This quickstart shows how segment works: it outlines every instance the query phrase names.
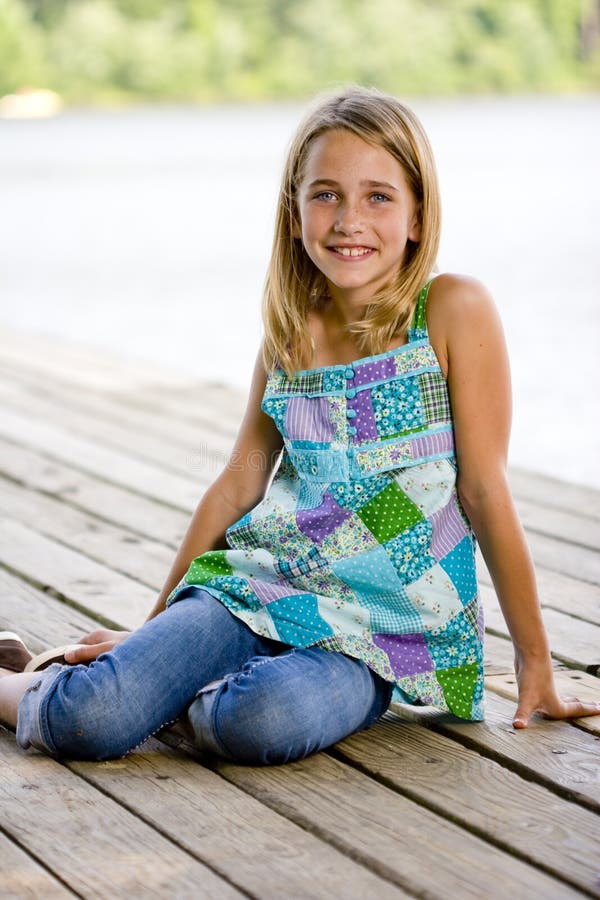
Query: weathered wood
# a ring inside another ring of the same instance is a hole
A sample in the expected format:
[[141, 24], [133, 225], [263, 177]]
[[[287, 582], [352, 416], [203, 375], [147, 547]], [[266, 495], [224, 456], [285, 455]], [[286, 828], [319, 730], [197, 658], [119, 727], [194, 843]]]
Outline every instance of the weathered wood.
[[100, 624], [94, 618], [53, 597], [46, 594], [0, 568], [0, 630], [9, 630], [18, 633], [32, 653], [38, 653], [46, 649], [78, 641], [83, 635], [98, 628]]
[[[190, 515], [165, 504], [133, 493], [125, 487], [113, 485], [56, 460], [49, 460], [38, 452], [9, 442], [0, 438], [0, 473], [17, 482], [57, 498], [65, 505], [72, 505], [107, 521], [123, 527], [138, 535], [159, 541], [174, 548], [178, 547], [189, 523]], [[199, 486], [198, 500], [203, 492]]]
[[0, 490], [4, 514], [26, 525], [31, 524], [35, 531], [54, 539], [94, 560], [130, 577], [151, 588], [161, 587], [174, 558], [174, 551], [160, 543], [132, 534], [127, 530], [119, 528], [49, 497], [43, 496], [7, 481], [0, 476]]
[[573, 726], [566, 721], [548, 721], [535, 714], [526, 729], [513, 729], [512, 724], [515, 704], [491, 692], [486, 692], [486, 722], [467, 723], [434, 711], [418, 719], [422, 722], [507, 766], [525, 777], [544, 785], [560, 795], [596, 811], [600, 810], [600, 758], [598, 741], [593, 735]]
[[[542, 606], [555, 609], [570, 616], [600, 625], [600, 587], [557, 572], [552, 572], [539, 566], [536, 571], [536, 580]], [[477, 559], [477, 573], [480, 584], [491, 586], [491, 578], [479, 553]]]
[[508, 636], [498, 636], [486, 631], [484, 639], [484, 666], [487, 674], [491, 674], [510, 673], [514, 672], [514, 651], [512, 643]]
[[226, 415], [237, 425], [241, 417], [245, 401], [244, 393], [216, 381], [199, 381], [194, 375], [162, 366], [157, 370], [156, 366], [114, 355], [108, 352], [55, 337], [49, 337], [0, 326], [0, 361], [18, 372], [37, 372], [59, 384], [80, 385], [92, 391], [113, 393], [124, 398], [131, 397], [136, 404], [144, 398], [151, 405], [167, 400], [167, 408], [175, 410], [176, 397], [203, 398], [196, 404], [220, 414], [221, 419]]
[[154, 898], [175, 897], [197, 900], [198, 896], [219, 900], [245, 896], [204, 865], [133, 814], [60, 764], [42, 754], [32, 753], [24, 754], [15, 744], [14, 737], [4, 729], [0, 743], [0, 789], [2, 793], [3, 828], [15, 841], [40, 860], [59, 878], [80, 895], [91, 898], [126, 897]]
[[538, 503], [549, 508], [561, 509], [570, 512], [576, 511], [586, 516], [600, 519], [600, 490], [592, 488], [586, 485], [580, 485], [564, 481], [545, 475], [528, 471], [518, 467], [511, 467], [509, 474], [510, 485], [516, 497]]
[[40, 900], [40, 898], [50, 898], [50, 900], [65, 900], [78, 896], [63, 885], [56, 878], [16, 844], [0, 831], [0, 867], [2, 883], [1, 894], [3, 900]]
[[17, 412], [25, 408], [36, 421], [49, 423], [85, 438], [94, 438], [100, 445], [121, 450], [134, 457], [185, 477], [192, 477], [196, 471], [211, 481], [220, 472], [228, 459], [231, 448], [231, 438], [220, 435], [218, 429], [194, 428], [182, 423], [169, 430], [169, 438], [165, 440], [166, 422], [162, 421], [162, 434], [154, 417], [150, 428], [147, 415], [129, 411], [120, 414], [100, 399], [92, 394], [87, 403], [80, 406], [48, 396], [34, 395], [16, 385], [0, 382], [0, 400], [5, 408], [10, 408]]
[[[550, 644], [552, 655], [557, 660], [570, 666], [584, 670], [600, 665], [600, 626], [572, 617], [553, 609], [545, 608], [542, 613]], [[483, 586], [481, 592], [484, 608], [486, 628], [500, 635], [508, 636], [508, 630], [492, 589]]]
[[[568, 698], [576, 697], [585, 702], [600, 702], [600, 678], [580, 671], [564, 669], [555, 669], [554, 676], [557, 689], [561, 696]], [[490, 675], [486, 677], [486, 688], [507, 699], [517, 702], [518, 696], [518, 690], [516, 678], [514, 673]], [[573, 720], [578, 726], [591, 733], [600, 735], [600, 716], [583, 716]]]
[[173, 388], [184, 387], [195, 381], [189, 374], [178, 372], [163, 366], [158, 373], [155, 365], [136, 360], [128, 359], [105, 350], [100, 350], [56, 336], [50, 336], [0, 325], [0, 355], [3, 360], [39, 369], [50, 378], [84, 384], [90, 389], [103, 390], [109, 389], [126, 390], [151, 388], [156, 384]]
[[[323, 755], [289, 766], [258, 770], [211, 761], [212, 772], [193, 759], [146, 744], [144, 751], [110, 764], [72, 763], [70, 772], [47, 759], [56, 774], [44, 781], [45, 819], [31, 802], [20, 801], [38, 831], [24, 844], [19, 826], [28, 834], [29, 821], [11, 820], [12, 850], [50, 878], [83, 896], [224, 896], [213, 886], [209, 891], [176, 860], [215, 870], [214, 885], [253, 896], [405, 896], [455, 897], [600, 896], [594, 876], [598, 856], [596, 814], [600, 805], [597, 718], [552, 724], [535, 717], [527, 731], [515, 731], [511, 724], [516, 698], [512, 647], [486, 572], [481, 579], [489, 631], [486, 637], [487, 722], [465, 723], [431, 709], [396, 707], [402, 715], [341, 743], [333, 753], [347, 762]], [[108, 354], [23, 334], [15, 339], [0, 327], [0, 393], [7, 407], [0, 423], [0, 469], [5, 519], [0, 528], [0, 570], [0, 627], [20, 631], [33, 651], [76, 639], [102, 621], [133, 628], [145, 618], [204, 487], [215, 474], [208, 451], [226, 448], [244, 410], [242, 393], [141, 364], [124, 364]], [[515, 470], [510, 475], [538, 566], [538, 582], [555, 657], [574, 666], [594, 666], [600, 618], [598, 531], [600, 493]], [[119, 809], [118, 836], [132, 822], [160, 840], [149, 870], [159, 874], [168, 847], [180, 881], [142, 887], [133, 880], [109, 885], [110, 844], [94, 848], [106, 880], [89, 887], [75, 877], [74, 847], [93, 842], [97, 824], [94, 797], [102, 797], [100, 828]], [[17, 811], [17, 784], [37, 782], [39, 754], [18, 755], [19, 777], [4, 766]], [[555, 669], [560, 691], [573, 696], [596, 686], [581, 671]], [[51, 852], [38, 853], [49, 830], [56, 838]], [[74, 801], [79, 815], [63, 829], [63, 820]], [[4, 734], [0, 750], [15, 749]], [[204, 440], [207, 452], [193, 456]], [[178, 740], [172, 730], [160, 740]], [[80, 844], [69, 842], [76, 827]]]
[[[203, 434], [227, 449], [231, 443], [234, 432], [228, 417], [216, 416], [213, 411], [204, 401], [204, 395], [214, 393], [204, 383], [198, 383], [194, 393], [187, 390], [181, 398], [175, 391], [164, 396], [164, 403], [158, 408], [142, 402], [138, 393], [132, 394], [114, 390], [98, 392], [92, 391], [80, 384], [49, 379], [43, 371], [19, 369], [5, 365], [0, 356], [0, 377], [5, 387], [12, 391], [16, 399], [21, 391], [23, 397], [47, 400], [54, 404], [58, 401], [63, 405], [76, 410], [93, 411], [107, 420], [127, 425], [136, 431], [140, 430], [164, 437], [166, 425], [169, 429], [169, 440], [184, 446]], [[228, 402], [215, 390], [214, 404], [220, 401], [223, 414], [223, 404]], [[193, 411], [194, 419], [189, 417]]]
[[396, 882], [417, 895], [478, 898], [490, 896], [491, 884], [496, 897], [514, 895], [520, 898], [559, 897], [578, 896], [573, 889], [500, 850], [422, 806], [323, 753], [303, 761], [268, 770], [216, 762], [216, 770], [226, 778], [306, 829], [338, 847], [389, 880]]
[[55, 458], [81, 471], [94, 474], [108, 482], [123, 486], [135, 492], [184, 510], [191, 510], [196, 504], [203, 483], [199, 474], [197, 478], [186, 478], [136, 458], [127, 452], [98, 445], [97, 441], [73, 435], [67, 429], [31, 419], [25, 414], [5, 409], [0, 420], [0, 434], [13, 442], [41, 452], [47, 458]]
[[521, 521], [527, 531], [537, 533], [598, 551], [600, 550], [600, 530], [597, 519], [575, 512], [544, 506], [529, 500], [518, 499], [516, 504]]
[[100, 620], [112, 627], [136, 628], [145, 619], [156, 598], [155, 592], [133, 580], [93, 561], [80, 554], [30, 530], [20, 523], [7, 519], [0, 522], [0, 563], [41, 589], [50, 589], [78, 608], [92, 611]]
[[387, 882], [217, 775], [197, 762], [152, 741], [145, 745], [143, 754], [137, 753], [123, 760], [98, 765], [94, 763], [69, 763], [69, 768], [158, 829], [230, 882], [255, 897], [268, 898], [292, 897], [321, 898], [341, 896], [358, 900], [368, 897], [397, 898], [408, 896], [397, 886]]
[[553, 794], [545, 788], [521, 777], [497, 763], [439, 734], [434, 735], [419, 725], [403, 722], [389, 713], [385, 719], [367, 731], [354, 735], [335, 746], [338, 755], [411, 798], [525, 860], [536, 864], [555, 876], [596, 896], [600, 896], [600, 885], [597, 880], [600, 851], [600, 820], [595, 814]]

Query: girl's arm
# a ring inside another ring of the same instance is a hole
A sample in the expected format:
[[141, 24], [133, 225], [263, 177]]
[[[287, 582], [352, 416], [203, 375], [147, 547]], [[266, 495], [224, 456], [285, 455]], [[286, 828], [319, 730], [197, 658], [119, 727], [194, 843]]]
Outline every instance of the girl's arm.
[[[263, 497], [284, 442], [272, 419], [263, 412], [260, 405], [265, 389], [267, 376], [263, 365], [261, 348], [256, 361], [247, 406], [235, 443], [227, 464], [200, 500], [158, 598], [148, 617], [153, 618], [165, 608], [166, 599], [184, 576], [192, 560], [207, 551], [226, 547], [225, 535], [226, 529], [253, 507]], [[81, 640], [84, 646], [65, 655], [69, 663], [88, 661], [109, 650], [129, 633], [98, 629]]]
[[184, 576], [192, 560], [206, 551], [227, 548], [225, 533], [228, 527], [256, 505], [264, 495], [283, 444], [283, 439], [273, 420], [262, 411], [261, 405], [267, 378], [260, 350], [256, 361], [246, 410], [227, 465], [203, 495], [192, 517], [191, 521], [164, 585], [148, 618], [152, 618], [164, 609], [166, 599]]
[[513, 724], [517, 727], [526, 727], [532, 713], [538, 711], [551, 718], [563, 718], [600, 713], [600, 705], [560, 699], [556, 691], [548, 641], [542, 618], [531, 557], [507, 482], [506, 469], [511, 417], [511, 397], [509, 365], [502, 327], [491, 297], [479, 282], [457, 276], [441, 275], [433, 281], [427, 311], [430, 336], [443, 368], [446, 367], [454, 424], [459, 475], [457, 484], [460, 501], [471, 523], [490, 573], [514, 645], [519, 701]]

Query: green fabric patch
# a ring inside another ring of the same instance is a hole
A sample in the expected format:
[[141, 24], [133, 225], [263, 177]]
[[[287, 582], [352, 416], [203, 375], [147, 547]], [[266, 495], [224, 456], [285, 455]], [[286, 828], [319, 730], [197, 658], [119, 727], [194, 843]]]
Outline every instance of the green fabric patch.
[[424, 518], [419, 509], [401, 489], [396, 482], [393, 482], [357, 511], [360, 518], [366, 526], [380, 543], [390, 540], [413, 526]]
[[452, 421], [449, 401], [448, 388], [441, 372], [425, 372], [418, 376], [420, 388], [422, 405], [424, 410], [427, 426], [439, 424], [448, 424]]
[[213, 577], [233, 574], [233, 568], [227, 561], [225, 556], [226, 550], [219, 550], [217, 551], [209, 551], [193, 560], [186, 575], [186, 582], [189, 584], [203, 584]]
[[441, 686], [450, 712], [459, 717], [468, 719], [472, 717], [473, 700], [479, 674], [479, 664], [475, 663], [454, 668], [436, 670], [436, 678]]

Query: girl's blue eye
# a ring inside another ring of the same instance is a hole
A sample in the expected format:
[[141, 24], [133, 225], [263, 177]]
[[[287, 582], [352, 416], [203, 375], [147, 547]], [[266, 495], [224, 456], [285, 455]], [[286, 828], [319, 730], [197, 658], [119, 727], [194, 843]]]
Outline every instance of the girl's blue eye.
[[376, 201], [376, 202], [387, 201], [391, 199], [389, 197], [385, 195], [380, 193], [377, 193], [372, 195], [372, 199]]
[[322, 199], [326, 200], [330, 199], [335, 198], [335, 195], [330, 191], [325, 191], [318, 193], [315, 197], [315, 199]]

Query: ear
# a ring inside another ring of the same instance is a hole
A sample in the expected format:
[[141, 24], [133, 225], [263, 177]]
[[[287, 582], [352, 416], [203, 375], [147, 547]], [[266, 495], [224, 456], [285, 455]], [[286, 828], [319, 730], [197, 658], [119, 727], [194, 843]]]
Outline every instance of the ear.
[[419, 207], [416, 211], [411, 221], [408, 233], [408, 238], [415, 243], [420, 243], [422, 231], [421, 222], [421, 211]]

